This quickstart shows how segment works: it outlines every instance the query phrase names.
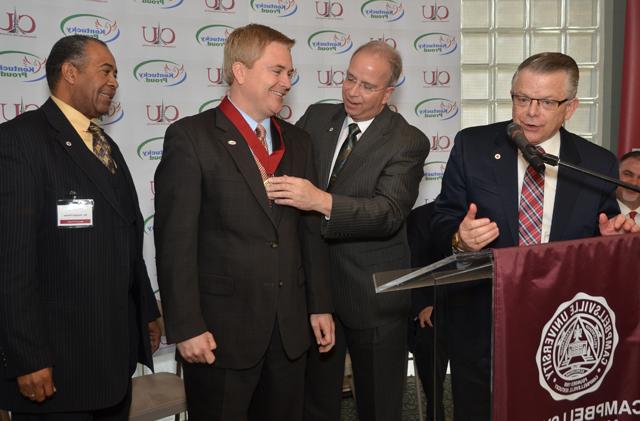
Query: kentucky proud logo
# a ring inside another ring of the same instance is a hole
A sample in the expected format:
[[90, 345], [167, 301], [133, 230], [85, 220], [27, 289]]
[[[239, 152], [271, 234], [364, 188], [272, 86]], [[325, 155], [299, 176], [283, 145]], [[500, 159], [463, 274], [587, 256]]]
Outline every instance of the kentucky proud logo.
[[35, 82], [44, 79], [46, 76], [45, 64], [46, 60], [28, 52], [11, 50], [12, 51], [0, 51], [0, 78], [24, 82]]
[[429, 98], [418, 103], [415, 108], [415, 114], [419, 117], [443, 121], [451, 119], [458, 114], [459, 110], [457, 102], [444, 98]]
[[229, 34], [235, 29], [232, 27], [227, 25], [215, 24], [205, 26], [198, 29], [195, 36], [198, 43], [201, 45], [209, 47], [223, 47]]
[[161, 159], [163, 150], [163, 137], [154, 137], [148, 139], [144, 141], [138, 146], [137, 150], [137, 154], [140, 159], [145, 160], [154, 161], [158, 161]]
[[185, 0], [137, 0], [138, 3], [149, 5], [157, 6], [160, 8], [165, 9], [169, 9], [174, 8], [180, 6], [183, 2]]
[[313, 33], [308, 39], [308, 45], [312, 50], [320, 52], [327, 52], [337, 54], [342, 54], [347, 52], [353, 47], [353, 43], [351, 39], [351, 35], [332, 30], [326, 30]]
[[67, 17], [61, 21], [60, 26], [61, 31], [66, 35], [83, 35], [93, 37], [107, 43], [114, 42], [120, 35], [120, 31], [116, 22], [102, 16], [90, 14], [76, 14]]
[[377, 21], [392, 22], [401, 19], [404, 15], [404, 11], [402, 1], [386, 0], [368, 0], [361, 7], [361, 12], [364, 17]]
[[420, 35], [414, 42], [414, 48], [420, 52], [438, 55], [447, 55], [453, 53], [457, 48], [457, 43], [456, 38], [444, 33], [433, 32]]
[[539, 345], [536, 355], [536, 363], [538, 368], [540, 385], [547, 390], [554, 400], [574, 400], [583, 395], [597, 390], [612, 365], [615, 349], [619, 340], [616, 328], [615, 315], [604, 297], [595, 297], [579, 292], [572, 300], [562, 303], [543, 328]]
[[292, 15], [297, 12], [298, 8], [295, 0], [274, 0], [270, 1], [260, 0], [251, 0], [251, 8], [255, 11], [264, 14], [280, 17], [287, 17]]
[[170, 87], [180, 84], [186, 80], [187, 76], [184, 66], [174, 62], [165, 60], [149, 60], [141, 63], [134, 67], [133, 74], [136, 80], [143, 83], [158, 86]]

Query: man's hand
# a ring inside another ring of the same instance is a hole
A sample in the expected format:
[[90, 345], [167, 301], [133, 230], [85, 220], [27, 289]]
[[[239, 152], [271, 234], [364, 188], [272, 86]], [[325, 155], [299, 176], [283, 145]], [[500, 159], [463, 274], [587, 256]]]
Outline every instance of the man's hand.
[[177, 344], [177, 348], [183, 359], [190, 363], [200, 363], [213, 364], [215, 357], [213, 351], [218, 347], [211, 332], [205, 332], [202, 334], [191, 338]]
[[424, 308], [423, 308], [418, 315], [417, 319], [421, 328], [425, 328], [427, 326], [433, 328], [433, 324], [431, 318], [431, 317], [433, 310], [433, 306], [428, 306]]
[[155, 320], [148, 323], [148, 332], [150, 341], [151, 349], [152, 354], [156, 352], [159, 347], [161, 338], [161, 329], [158, 320]]
[[52, 396], [56, 391], [52, 377], [52, 368], [48, 367], [22, 376], [17, 376], [17, 381], [20, 393], [25, 397], [31, 400], [39, 403]]
[[335, 325], [331, 314], [326, 313], [324, 314], [314, 314], [310, 315], [310, 321], [319, 350], [320, 353], [327, 353], [335, 344]]
[[487, 245], [496, 239], [499, 235], [499, 229], [496, 223], [487, 218], [476, 219], [477, 207], [474, 203], [471, 203], [468, 211], [460, 225], [458, 231], [460, 238], [460, 248], [465, 251], [478, 251], [482, 249]]
[[332, 202], [332, 198], [330, 194], [319, 189], [306, 179], [288, 176], [283, 176], [279, 177], [271, 177], [266, 181], [265, 186], [267, 193], [269, 199], [274, 200], [276, 204], [290, 206], [303, 210], [312, 210], [321, 213], [327, 217], [330, 217]]
[[599, 216], [599, 228], [601, 236], [607, 236], [628, 233], [635, 233], [640, 232], [640, 227], [634, 221], [629, 218], [626, 218], [623, 214], [619, 214], [609, 220], [606, 214], [602, 213]]

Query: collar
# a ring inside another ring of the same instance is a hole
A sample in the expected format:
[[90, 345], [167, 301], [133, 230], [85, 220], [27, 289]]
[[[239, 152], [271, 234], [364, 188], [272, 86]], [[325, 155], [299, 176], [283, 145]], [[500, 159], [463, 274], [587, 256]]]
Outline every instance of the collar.
[[[259, 122], [256, 121], [252, 118], [235, 104], [230, 96], [227, 96], [229, 100], [233, 105], [239, 112], [250, 127], [254, 132]], [[272, 119], [268, 118], [259, 123], [265, 128], [267, 138], [270, 138], [271, 128], [270, 129], [271, 124], [271, 120]]]

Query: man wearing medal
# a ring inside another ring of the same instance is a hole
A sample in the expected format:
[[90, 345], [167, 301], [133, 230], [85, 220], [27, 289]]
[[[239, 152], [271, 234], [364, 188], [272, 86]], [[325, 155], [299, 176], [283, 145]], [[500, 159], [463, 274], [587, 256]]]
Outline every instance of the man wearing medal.
[[168, 341], [177, 343], [177, 358], [184, 363], [184, 374], [190, 420], [301, 420], [306, 356], [309, 346], [317, 346], [321, 353], [330, 350], [334, 342], [333, 308], [327, 278], [328, 250], [321, 238], [319, 214], [276, 205], [268, 199], [264, 184], [271, 175], [288, 174], [315, 180], [315, 171], [309, 136], [303, 131], [275, 117], [282, 107], [294, 73], [290, 51], [295, 41], [266, 26], [251, 24], [233, 31], [227, 39], [224, 51], [224, 72], [230, 87], [228, 95], [217, 108], [180, 120], [169, 127], [165, 136], [163, 156], [155, 175], [156, 209], [154, 226], [159, 284], [163, 303]]

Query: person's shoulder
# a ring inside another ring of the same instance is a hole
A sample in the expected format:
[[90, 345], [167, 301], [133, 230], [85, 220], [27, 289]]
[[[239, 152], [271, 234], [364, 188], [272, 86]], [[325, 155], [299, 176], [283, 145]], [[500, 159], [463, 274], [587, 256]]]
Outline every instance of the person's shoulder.
[[573, 142], [582, 156], [587, 158], [592, 157], [601, 160], [616, 161], [617, 157], [610, 151], [605, 148], [590, 141], [574, 133], [570, 132], [563, 128], [561, 128], [561, 135], [563, 140], [569, 140]]
[[472, 126], [460, 130], [459, 134], [463, 137], [470, 137], [486, 139], [489, 138], [495, 138], [495, 136], [500, 135], [506, 133], [506, 128], [510, 121], [502, 121], [486, 125]]

